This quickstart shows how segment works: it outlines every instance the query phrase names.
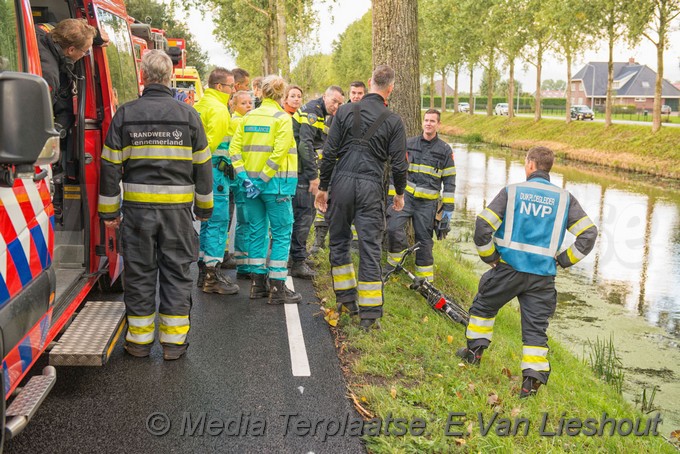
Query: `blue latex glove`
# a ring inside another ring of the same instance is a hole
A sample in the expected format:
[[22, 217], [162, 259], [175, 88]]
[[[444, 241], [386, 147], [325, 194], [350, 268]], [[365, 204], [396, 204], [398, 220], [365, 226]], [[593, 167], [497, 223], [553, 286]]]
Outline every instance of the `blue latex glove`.
[[444, 221], [449, 222], [451, 219], [453, 212], [454, 211], [443, 211], [442, 213], [441, 220]]
[[242, 185], [246, 192], [246, 197], [250, 199], [254, 199], [254, 198], [258, 197], [261, 192], [261, 190], [257, 188], [255, 184], [249, 179], [245, 179], [242, 184]]

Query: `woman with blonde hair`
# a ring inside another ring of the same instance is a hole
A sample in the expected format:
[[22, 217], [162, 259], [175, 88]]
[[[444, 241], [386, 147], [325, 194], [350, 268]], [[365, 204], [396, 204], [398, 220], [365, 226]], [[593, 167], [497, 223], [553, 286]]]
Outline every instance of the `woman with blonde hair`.
[[[279, 76], [269, 75], [262, 82], [262, 105], [245, 116], [235, 133], [230, 146], [230, 155], [239, 184], [246, 192], [245, 208], [247, 212], [250, 229], [248, 253], [252, 282], [250, 292], [250, 299], [269, 297], [268, 304], [297, 303], [301, 302], [301, 295], [288, 289], [285, 284], [288, 273], [287, 262], [293, 224], [292, 199], [297, 185], [297, 150], [290, 116], [281, 107], [287, 83]], [[267, 264], [267, 252], [269, 241], [268, 222], [271, 228], [271, 253]]]

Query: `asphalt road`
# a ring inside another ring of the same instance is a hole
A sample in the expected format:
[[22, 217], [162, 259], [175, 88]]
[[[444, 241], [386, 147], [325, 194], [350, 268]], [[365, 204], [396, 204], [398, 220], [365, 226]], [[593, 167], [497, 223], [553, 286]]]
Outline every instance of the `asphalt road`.
[[[5, 445], [6, 453], [70, 453], [74, 452], [121, 453], [219, 452], [258, 453], [357, 453], [365, 451], [360, 439], [341, 427], [343, 423], [359, 417], [350, 404], [331, 335], [319, 311], [311, 282], [295, 279], [294, 286], [303, 296], [303, 302], [296, 306], [267, 306], [265, 300], [248, 300], [249, 282], [239, 281], [241, 292], [235, 296], [207, 295], [195, 289], [189, 350], [185, 358], [172, 362], [163, 361], [161, 347], [156, 343], [149, 358], [133, 358], [125, 353], [120, 340], [106, 366], [99, 368], [61, 367], [57, 369], [57, 383], [25, 431]], [[304, 343], [294, 336], [297, 311]], [[89, 299], [120, 299], [121, 295], [93, 295]], [[297, 352], [293, 361], [290, 350]]]
[[[652, 125], [651, 121], [637, 121], [631, 120], [613, 119], [612, 122], [614, 124], [624, 124], [642, 126], [646, 126], [650, 128]], [[560, 120], [565, 121], [565, 115], [558, 116], [552, 115], [542, 115], [542, 118], [547, 119], [556, 120]], [[672, 128], [680, 127], [680, 123], [661, 122], [662, 124], [662, 128], [667, 127], [674, 127]], [[602, 118], [597, 118], [593, 120], [584, 120], [584, 122], [591, 122], [604, 123], [605, 120]], [[527, 117], [532, 117], [533, 119], [534, 114], [515, 114], [518, 116]], [[666, 116], [662, 116], [662, 121], [664, 120]], [[576, 119], [571, 121], [577, 121]]]

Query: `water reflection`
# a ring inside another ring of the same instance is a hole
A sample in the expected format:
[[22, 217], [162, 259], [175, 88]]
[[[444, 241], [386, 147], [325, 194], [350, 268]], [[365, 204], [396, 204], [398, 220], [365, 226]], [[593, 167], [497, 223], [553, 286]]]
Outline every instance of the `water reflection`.
[[[601, 231], [594, 249], [581, 263], [567, 272], [574, 278], [594, 284], [610, 303], [623, 306], [633, 315], [643, 316], [650, 324], [663, 327], [670, 334], [680, 337], [680, 191], [656, 188], [630, 181], [630, 177], [620, 178], [613, 174], [556, 165], [551, 173], [551, 182], [572, 192]], [[453, 144], [457, 170], [457, 208], [464, 212], [466, 218], [472, 220], [495, 196], [505, 185], [525, 180], [524, 165], [521, 159], [487, 145], [475, 146]], [[570, 244], [574, 237], [567, 233], [565, 244]]]

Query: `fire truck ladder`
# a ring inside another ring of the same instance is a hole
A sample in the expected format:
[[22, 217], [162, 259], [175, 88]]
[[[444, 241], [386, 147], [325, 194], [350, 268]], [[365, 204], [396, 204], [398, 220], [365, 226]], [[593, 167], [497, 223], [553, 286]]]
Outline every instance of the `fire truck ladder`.
[[123, 302], [101, 301], [89, 301], [78, 314], [69, 327], [60, 338], [56, 345], [49, 351], [49, 363], [53, 366], [103, 366], [107, 361], [117, 341], [125, 327], [125, 306]]

